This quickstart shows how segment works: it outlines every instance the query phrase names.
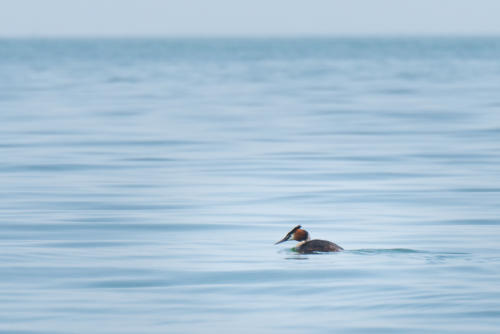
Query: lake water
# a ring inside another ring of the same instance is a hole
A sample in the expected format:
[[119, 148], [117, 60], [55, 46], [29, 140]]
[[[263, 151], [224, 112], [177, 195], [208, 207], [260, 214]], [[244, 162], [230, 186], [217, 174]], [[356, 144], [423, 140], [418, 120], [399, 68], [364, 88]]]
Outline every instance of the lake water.
[[[341, 38], [335, 39], [109, 39], [0, 40], [0, 334], [121, 333], [500, 333], [500, 38]], [[273, 244], [299, 223], [315, 238], [330, 240], [346, 248], [342, 253], [302, 255], [292, 251], [293, 243]]]

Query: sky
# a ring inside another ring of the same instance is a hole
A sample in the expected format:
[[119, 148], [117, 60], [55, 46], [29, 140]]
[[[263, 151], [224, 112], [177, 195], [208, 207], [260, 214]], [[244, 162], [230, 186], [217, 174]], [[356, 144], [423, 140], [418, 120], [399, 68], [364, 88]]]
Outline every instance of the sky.
[[0, 37], [117, 36], [151, 36], [155, 37], [198, 36], [329, 36], [364, 35], [500, 35], [500, 0], [37, 0], [36, 0], [0, 0]]

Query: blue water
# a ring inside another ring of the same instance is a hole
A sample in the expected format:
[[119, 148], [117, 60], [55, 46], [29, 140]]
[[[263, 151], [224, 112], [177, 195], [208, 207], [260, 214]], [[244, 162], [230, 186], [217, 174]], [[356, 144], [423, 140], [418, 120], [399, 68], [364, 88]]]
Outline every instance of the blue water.
[[[105, 333], [462, 333], [500, 333], [500, 40], [496, 38], [343, 38], [337, 39], [160, 39], [0, 40], [0, 333], [18, 334]], [[303, 255], [292, 252], [293, 242], [273, 245], [298, 223], [308, 230], [313, 238], [329, 239], [347, 249], [343, 253]]]

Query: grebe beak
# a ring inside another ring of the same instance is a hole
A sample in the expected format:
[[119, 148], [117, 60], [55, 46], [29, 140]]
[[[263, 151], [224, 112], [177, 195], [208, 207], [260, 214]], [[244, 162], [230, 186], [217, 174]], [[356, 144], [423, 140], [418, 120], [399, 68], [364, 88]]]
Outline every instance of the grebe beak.
[[275, 243], [275, 245], [279, 244], [283, 242], [288, 241], [293, 234], [294, 233], [288, 233], [283, 239]]
[[297, 229], [301, 228], [301, 226], [299, 225], [297, 226], [289, 232], [287, 234], [283, 239], [275, 243], [275, 245], [289, 240], [294, 234]]

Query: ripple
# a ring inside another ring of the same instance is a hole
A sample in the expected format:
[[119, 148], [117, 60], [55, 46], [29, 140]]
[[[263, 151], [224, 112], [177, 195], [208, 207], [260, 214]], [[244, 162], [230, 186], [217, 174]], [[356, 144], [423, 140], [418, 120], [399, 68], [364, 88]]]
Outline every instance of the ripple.
[[346, 252], [349, 252], [354, 254], [367, 255], [389, 254], [425, 254], [429, 253], [428, 251], [424, 251], [411, 249], [401, 248], [393, 248], [391, 249], [368, 249], [350, 250], [346, 250]]
[[128, 167], [121, 165], [97, 164], [85, 164], [81, 163], [75, 164], [61, 163], [56, 164], [42, 164], [22, 165], [18, 165], [4, 166], [0, 167], [0, 172], [18, 173], [19, 172], [71, 172], [82, 171], [105, 170], [111, 170], [124, 169]]

